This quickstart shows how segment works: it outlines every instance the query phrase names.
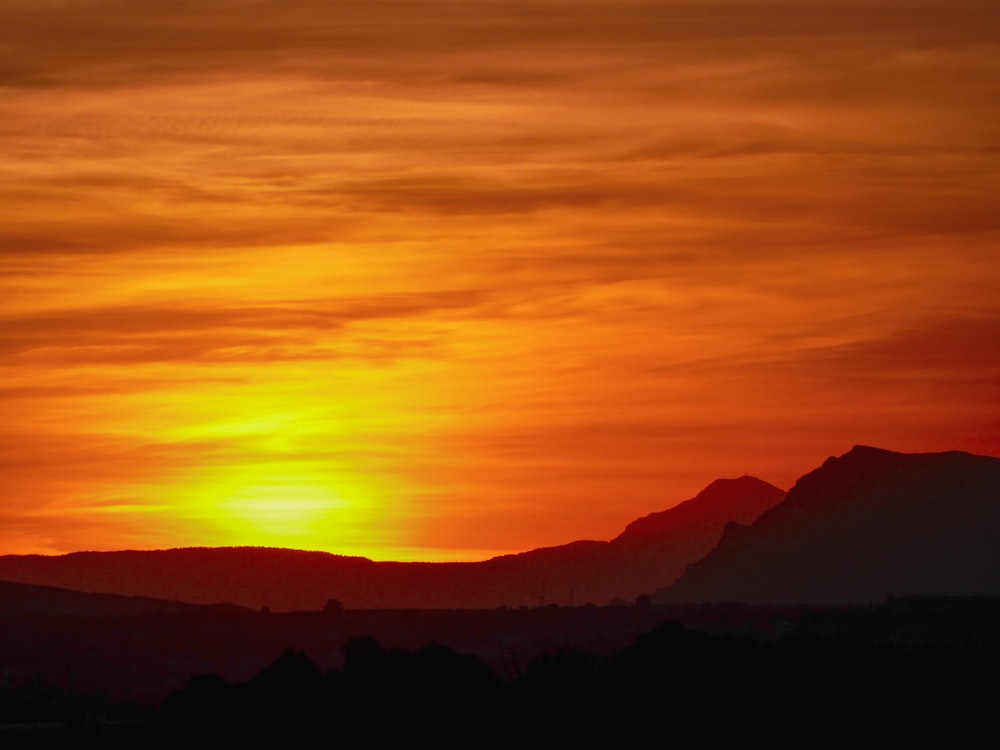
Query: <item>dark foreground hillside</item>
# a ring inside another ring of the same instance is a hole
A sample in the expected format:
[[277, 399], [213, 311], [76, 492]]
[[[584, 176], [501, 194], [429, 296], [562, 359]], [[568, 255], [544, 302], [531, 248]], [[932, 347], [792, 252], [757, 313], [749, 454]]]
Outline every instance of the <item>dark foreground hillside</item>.
[[659, 744], [762, 741], [781, 747], [865, 738], [880, 742], [935, 739], [962, 744], [991, 725], [998, 696], [996, 676], [1000, 661], [1000, 604], [997, 600], [897, 599], [876, 607], [844, 607], [833, 609], [753, 608], [737, 605], [679, 608], [669, 613], [702, 622], [688, 628], [669, 618], [611, 653], [572, 647], [550, 650], [503, 676], [477, 657], [434, 642], [416, 649], [390, 648], [371, 637], [353, 637], [343, 646], [340, 666], [324, 669], [300, 650], [290, 649], [248, 679], [230, 680], [212, 672], [192, 676], [155, 709], [130, 712], [121, 706], [79, 706], [64, 729], [57, 715], [13, 716], [12, 711], [26, 708], [23, 691], [10, 686], [0, 691], [0, 722], [9, 726], [0, 739], [4, 746], [39, 739], [123, 746], [170, 747], [186, 744], [278, 743], [282, 746], [411, 743], [469, 747], [636, 741]]

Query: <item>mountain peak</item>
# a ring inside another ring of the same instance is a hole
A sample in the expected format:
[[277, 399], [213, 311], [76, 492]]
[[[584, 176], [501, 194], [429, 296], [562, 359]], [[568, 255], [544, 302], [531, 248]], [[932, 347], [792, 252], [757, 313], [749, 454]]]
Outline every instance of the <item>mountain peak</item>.
[[709, 483], [694, 499], [726, 496], [730, 497], [738, 493], [750, 491], [763, 491], [770, 492], [774, 490], [783, 491], [767, 482], [749, 474], [734, 478], [719, 478]]
[[905, 455], [900, 453], [877, 447], [859, 444], [855, 444], [843, 457], [852, 456], [874, 456]]
[[817, 471], [833, 466], [840, 466], [843, 462], [852, 463], [865, 463], [889, 461], [909, 455], [877, 447], [859, 444], [855, 444], [849, 451], [841, 455], [828, 457]]
[[827, 460], [840, 460], [847, 459], [871, 461], [882, 461], [911, 462], [923, 460], [945, 460], [949, 457], [991, 458], [956, 450], [937, 452], [923, 452], [905, 453], [867, 445], [856, 444], [848, 452], [838, 457], [832, 457]]
[[694, 497], [666, 510], [649, 514], [632, 522], [613, 542], [635, 542], [668, 538], [682, 528], [689, 530], [701, 526], [722, 528], [727, 522], [751, 523], [765, 510], [779, 503], [785, 496], [785, 491], [753, 476], [745, 475], [739, 478], [714, 480]]

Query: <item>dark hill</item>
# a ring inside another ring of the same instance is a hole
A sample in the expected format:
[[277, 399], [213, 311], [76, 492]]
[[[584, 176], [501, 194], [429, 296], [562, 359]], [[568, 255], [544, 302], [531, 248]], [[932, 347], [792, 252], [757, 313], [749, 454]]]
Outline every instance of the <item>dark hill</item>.
[[374, 562], [365, 558], [266, 548], [200, 548], [154, 551], [83, 552], [60, 556], [0, 556], [0, 578], [83, 590], [158, 597], [201, 603], [226, 601], [256, 608], [267, 606], [274, 610], [317, 610], [334, 597], [350, 608], [486, 608], [547, 603], [604, 604], [618, 597], [627, 601], [674, 581], [687, 564], [702, 557], [717, 544], [727, 521], [748, 523], [784, 497], [784, 492], [760, 480], [747, 477], [715, 482], [695, 498], [670, 509], [636, 521], [612, 542], [584, 541], [471, 563], [420, 563]]
[[844, 456], [828, 459], [821, 467], [799, 479], [783, 503], [764, 513], [751, 526], [730, 525], [716, 550], [690, 567], [675, 584], [655, 594], [654, 601], [739, 601], [751, 603], [841, 603], [881, 601], [888, 595], [934, 595], [967, 596], [1000, 594], [1000, 459], [963, 453], [903, 454], [858, 445]]
[[[90, 593], [48, 586], [0, 581], [0, 618], [44, 616], [65, 617], [115, 617], [172, 613], [187, 613], [203, 610], [205, 606], [153, 598]], [[217, 609], [235, 611], [242, 609], [233, 605], [215, 605]]]

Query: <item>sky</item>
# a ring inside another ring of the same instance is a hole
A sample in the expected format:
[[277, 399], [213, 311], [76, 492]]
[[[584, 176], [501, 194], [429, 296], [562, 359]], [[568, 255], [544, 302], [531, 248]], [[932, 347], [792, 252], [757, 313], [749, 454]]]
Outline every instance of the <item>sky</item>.
[[1000, 8], [994, 0], [680, 1], [589, 0], [3, 0], [0, 4], [0, 537], [0, 553], [243, 545], [294, 547], [397, 560], [471, 560], [584, 538], [609, 540], [634, 518], [686, 500], [716, 478], [752, 474], [785, 488], [826, 459], [861, 443], [899, 451], [1000, 452]]

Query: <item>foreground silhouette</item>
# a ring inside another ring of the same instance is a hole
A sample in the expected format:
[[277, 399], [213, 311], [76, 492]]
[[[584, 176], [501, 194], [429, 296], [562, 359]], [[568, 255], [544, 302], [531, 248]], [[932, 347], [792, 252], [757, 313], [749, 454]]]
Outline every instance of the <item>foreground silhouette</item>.
[[675, 623], [665, 623], [610, 658], [581, 651], [556, 652], [536, 660], [511, 682], [503, 683], [475, 657], [463, 656], [436, 644], [415, 651], [385, 650], [370, 638], [348, 643], [344, 668], [323, 674], [301, 653], [290, 651], [248, 683], [230, 685], [208, 677], [195, 678], [186, 689], [172, 695], [146, 731], [155, 737], [177, 742], [192, 738], [303, 740], [334, 731], [337, 738], [375, 743], [422, 740], [452, 746], [513, 744], [531, 738], [555, 743], [609, 741], [667, 733], [671, 736], [733, 741], [770, 736], [779, 745], [800, 733], [829, 739], [861, 734], [890, 740], [943, 732], [954, 740], [992, 720], [998, 653], [962, 647], [879, 644], [861, 635], [799, 635], [772, 642], [688, 630]]
[[250, 679], [231, 681], [215, 674], [195, 674], [150, 714], [100, 705], [79, 695], [73, 718], [59, 726], [52, 715], [12, 716], [25, 691], [0, 689], [0, 725], [16, 720], [20, 725], [1, 734], [5, 742], [43, 738], [54, 742], [153, 747], [214, 743], [348, 744], [431, 743], [438, 747], [503, 746], [546, 743], [651, 742], [651, 736], [681, 742], [761, 742], [786, 747], [831, 741], [854, 742], [862, 736], [879, 743], [935, 739], [961, 745], [992, 725], [997, 692], [995, 676], [1000, 665], [1000, 599], [896, 599], [878, 607], [847, 607], [830, 610], [760, 609], [731, 605], [692, 609], [715, 633], [666, 621], [610, 654], [579, 648], [553, 649], [503, 678], [476, 657], [434, 642], [419, 649], [387, 649], [371, 637], [352, 638], [342, 647], [342, 666], [323, 670], [300, 650], [289, 649]]

